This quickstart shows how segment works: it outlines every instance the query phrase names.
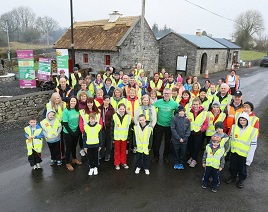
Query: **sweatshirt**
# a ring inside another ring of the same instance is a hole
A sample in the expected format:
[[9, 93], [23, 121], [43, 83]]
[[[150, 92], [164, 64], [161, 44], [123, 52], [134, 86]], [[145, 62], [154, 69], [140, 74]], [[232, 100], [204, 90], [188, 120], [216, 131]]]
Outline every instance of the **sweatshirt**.
[[181, 143], [180, 140], [181, 139], [183, 139], [183, 143], [187, 143], [189, 137], [191, 132], [190, 127], [190, 122], [188, 118], [185, 117], [187, 116], [179, 116], [179, 114], [176, 114], [174, 118], [172, 119], [171, 128], [172, 135], [172, 139], [171, 139], [173, 144], [177, 144]]

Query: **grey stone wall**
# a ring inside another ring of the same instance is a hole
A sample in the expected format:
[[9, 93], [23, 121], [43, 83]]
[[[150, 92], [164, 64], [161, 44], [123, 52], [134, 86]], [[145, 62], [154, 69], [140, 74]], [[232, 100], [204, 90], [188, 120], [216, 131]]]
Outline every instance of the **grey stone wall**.
[[17, 121], [26, 120], [30, 117], [33, 116], [37, 117], [43, 109], [45, 105], [49, 100], [53, 91], [42, 91], [40, 92], [33, 93], [17, 96], [16, 96], [9, 98], [0, 98], [0, 123], [11, 122]]

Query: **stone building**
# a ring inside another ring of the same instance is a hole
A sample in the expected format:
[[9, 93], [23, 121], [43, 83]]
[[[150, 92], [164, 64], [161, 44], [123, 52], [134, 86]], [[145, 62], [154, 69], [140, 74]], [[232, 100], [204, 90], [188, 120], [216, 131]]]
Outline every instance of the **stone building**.
[[[156, 39], [146, 20], [144, 21], [145, 25], [144, 34], [144, 44], [143, 48], [144, 52], [143, 60], [141, 61], [140, 51], [141, 49], [141, 16], [127, 17], [119, 17], [122, 15], [117, 12], [112, 13], [114, 14], [110, 14], [110, 19], [92, 21], [78, 22], [74, 23], [74, 39], [75, 63], [78, 63], [82, 69], [87, 68], [92, 68], [93, 71], [98, 71], [105, 70], [105, 67], [110, 66], [128, 71], [140, 61], [143, 65], [143, 69], [151, 74], [158, 70], [158, 59], [159, 57], [158, 44]], [[66, 33], [55, 43], [53, 48], [60, 49], [69, 49], [69, 55], [71, 55], [71, 31], [69, 28]]]
[[194, 75], [198, 76], [205, 73], [207, 69], [210, 73], [222, 71], [226, 69], [227, 61], [227, 47], [207, 36], [203, 36], [200, 32], [195, 35], [179, 34], [172, 32], [158, 40], [159, 48], [159, 68], [165, 67], [167, 71], [171, 73], [182, 72], [186, 75]]

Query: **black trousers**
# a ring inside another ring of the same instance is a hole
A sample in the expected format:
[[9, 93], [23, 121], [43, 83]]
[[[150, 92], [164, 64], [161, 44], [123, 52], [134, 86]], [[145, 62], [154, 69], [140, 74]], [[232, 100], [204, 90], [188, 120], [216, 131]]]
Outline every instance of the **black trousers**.
[[142, 168], [142, 164], [144, 169], [149, 169], [149, 155], [145, 155], [147, 154], [137, 152], [136, 155], [136, 167], [141, 168]]
[[191, 134], [188, 141], [188, 149], [190, 154], [190, 158], [191, 156], [193, 160], [197, 161], [199, 152], [202, 144], [202, 134]]
[[61, 160], [61, 156], [60, 153], [61, 155], [60, 148], [60, 141], [52, 143], [47, 142], [48, 146], [50, 150], [51, 156], [51, 160], [57, 160], [57, 161]]
[[236, 153], [231, 153], [230, 158], [230, 166], [229, 170], [231, 175], [231, 178], [236, 179], [238, 174], [239, 180], [245, 180], [247, 176], [247, 172], [246, 157], [243, 157], [239, 155]]
[[105, 159], [110, 159], [111, 155], [111, 151], [112, 145], [110, 134], [110, 129], [104, 129], [102, 132], [102, 139], [103, 139], [102, 143], [102, 147], [100, 152], [100, 156], [101, 158], [105, 157]]
[[170, 150], [171, 136], [171, 129], [172, 128], [168, 127], [161, 126], [157, 124], [156, 125], [154, 129], [154, 134], [153, 149], [154, 157], [158, 159], [160, 155], [159, 152], [161, 145], [163, 134], [165, 137], [165, 146], [163, 155], [165, 159], [166, 158], [167, 158], [169, 154]]
[[66, 147], [65, 142], [63, 136], [63, 130], [61, 133], [60, 148], [61, 159], [63, 159], [65, 157], [65, 153], [66, 149], [65, 150]]
[[32, 150], [32, 154], [28, 156], [28, 160], [30, 164], [31, 168], [32, 167], [38, 163], [41, 163], [42, 161], [41, 157], [41, 153], [38, 153], [34, 150]]
[[231, 93], [231, 95], [235, 95], [234, 94], [236, 90], [236, 88], [235, 87], [231, 87], [230, 89]]
[[178, 143], [174, 144], [173, 142], [174, 156], [174, 163], [177, 164], [182, 164], [184, 165], [186, 161], [187, 144], [188, 143]]
[[219, 178], [220, 174], [219, 170], [209, 166], [208, 165], [205, 169], [205, 171], [202, 182], [205, 185], [207, 185], [209, 181], [209, 178], [212, 177], [212, 187], [217, 189], [219, 182]]
[[63, 132], [63, 137], [65, 141], [66, 149], [65, 155], [66, 157], [66, 164], [70, 163], [70, 160], [71, 154], [73, 159], [76, 159], [76, 147], [78, 142], [79, 136], [75, 137], [72, 137], [72, 136], [68, 134]]
[[83, 138], [82, 133], [79, 133], [79, 143], [80, 149], [83, 149]]
[[87, 152], [89, 164], [89, 167], [92, 168], [98, 167], [98, 150], [99, 148], [97, 147], [95, 148], [88, 148]]

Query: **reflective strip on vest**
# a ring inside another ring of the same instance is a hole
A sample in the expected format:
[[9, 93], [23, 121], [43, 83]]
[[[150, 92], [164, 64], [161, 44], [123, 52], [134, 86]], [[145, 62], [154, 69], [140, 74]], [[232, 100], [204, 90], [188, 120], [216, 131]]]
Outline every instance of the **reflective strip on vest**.
[[[86, 114], [84, 109], [81, 109], [79, 112], [81, 117], [82, 117], [84, 124], [85, 126], [89, 121], [89, 114]], [[98, 124], [100, 120], [100, 113], [98, 113], [97, 115], [96, 113], [96, 117]]]
[[[71, 75], [72, 85], [73, 88], [76, 84], [77, 83], [76, 78], [73, 72]], [[80, 78], [81, 77], [81, 73], [79, 71], [78, 73], [78, 77]]]
[[98, 144], [99, 142], [99, 133], [101, 129], [102, 128], [100, 124], [97, 124], [93, 127], [92, 127], [87, 124], [84, 127], [85, 132], [87, 136], [86, 144], [91, 145]]
[[46, 133], [47, 135], [46, 139], [49, 139], [53, 137], [54, 134], [54, 136], [58, 136], [58, 135], [57, 131], [60, 125], [60, 124], [59, 120], [55, 118], [55, 120], [53, 124], [53, 128], [50, 124], [47, 120], [47, 119], [42, 120], [40, 123], [41, 126]]
[[139, 107], [140, 106], [139, 99], [138, 99], [134, 101], [134, 106], [133, 104], [134, 108], [133, 109], [131, 101], [127, 100], [126, 110], [128, 114], [131, 114], [132, 119], [134, 116], [134, 111], [136, 111]]
[[[215, 123], [217, 123], [219, 121], [223, 122], [226, 116], [226, 114], [224, 113], [220, 113], [220, 114], [215, 122], [214, 122], [215, 116], [214, 115], [211, 111], [209, 111], [207, 116], [208, 118], [208, 127], [206, 131], [206, 136], [211, 136], [216, 132], [215, 127]], [[213, 121], [214, 123], [213, 125]]]
[[145, 127], [143, 131], [139, 125], [138, 126], [134, 126], [134, 130], [136, 141], [137, 148], [137, 152], [147, 154], [145, 155], [149, 155], [149, 148], [148, 150], [150, 136], [152, 132], [152, 128], [148, 126]]
[[242, 136], [238, 133], [240, 133], [240, 128], [237, 126], [233, 125], [232, 131], [231, 146], [231, 151], [232, 153], [236, 153], [241, 156], [246, 157], [247, 157], [248, 153], [249, 152], [251, 143], [255, 136], [257, 136], [258, 132], [259, 131], [255, 128], [251, 126], [248, 126], [245, 130]]
[[[156, 86], [155, 87], [155, 83], [151, 80], [150, 83], [150, 87], [151, 89], [158, 88], [160, 89], [162, 86], [163, 81], [159, 79]], [[157, 91], [156, 90], [157, 96], [162, 96], [161, 92]]]
[[207, 156], [206, 161], [206, 166], [208, 166], [212, 167], [216, 169], [219, 169], [220, 165], [220, 161], [222, 157], [223, 157], [225, 152], [224, 148], [220, 145], [220, 146], [213, 155], [213, 152], [210, 146], [209, 146], [210, 144], [209, 143], [206, 147]]
[[213, 103], [214, 102], [220, 102], [220, 106], [221, 111], [224, 111], [225, 107], [229, 104], [230, 104], [231, 100], [232, 100], [232, 96], [228, 94], [227, 98], [224, 98], [221, 103], [219, 99], [219, 97], [215, 95]]
[[55, 108], [52, 108], [51, 102], [48, 102], [46, 105], [47, 112], [49, 110], [54, 110], [56, 112], [55, 117], [56, 118], [60, 121], [62, 121], [62, 115], [63, 111], [66, 107], [66, 103], [64, 101], [63, 103], [63, 107], [65, 108], [61, 108], [61, 106], [58, 106], [57, 110], [57, 112]]
[[114, 125], [114, 140], [119, 140], [126, 141], [128, 137], [128, 133], [129, 127], [131, 120], [131, 116], [127, 114], [125, 115], [123, 119], [122, 124], [117, 114], [115, 114], [113, 115]]
[[112, 97], [110, 98], [111, 102], [110, 103], [116, 112], [118, 109], [118, 105], [121, 103], [123, 103], [126, 107], [127, 101], [125, 98], [123, 98], [119, 101], [118, 102], [113, 98], [115, 97]]
[[[26, 141], [26, 142], [28, 153], [26, 154], [31, 155], [32, 155], [32, 150], [34, 149], [37, 153], [41, 153], [42, 152], [42, 148], [43, 144], [41, 137], [40, 139], [35, 139], [35, 138], [30, 141], [32, 142], [28, 142], [28, 138]], [[31, 130], [29, 126], [28, 126], [24, 128], [25, 132], [30, 136], [35, 136], [39, 135], [42, 131], [41, 127], [40, 129], [36, 129], [33, 134], [32, 134]]]
[[227, 119], [227, 128], [231, 128], [233, 124], [236, 124], [235, 116], [236, 117], [239, 112], [240, 115], [243, 110], [243, 108], [242, 107], [237, 109], [238, 110], [234, 110], [234, 107], [233, 107], [229, 105], [227, 107], [228, 114]]
[[197, 117], [196, 118], [195, 120], [194, 118], [194, 114], [191, 112], [190, 111], [188, 116], [191, 124], [191, 131], [199, 132], [206, 118], [207, 114], [207, 112], [205, 111], [201, 111], [203, 112], [199, 113]]

